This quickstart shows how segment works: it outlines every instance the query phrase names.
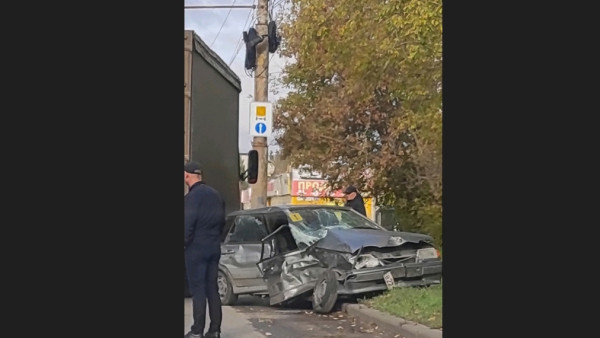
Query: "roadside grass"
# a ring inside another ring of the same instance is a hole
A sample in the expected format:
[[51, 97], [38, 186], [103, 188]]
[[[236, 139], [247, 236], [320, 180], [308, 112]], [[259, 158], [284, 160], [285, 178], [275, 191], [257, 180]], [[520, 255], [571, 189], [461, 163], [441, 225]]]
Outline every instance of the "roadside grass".
[[440, 284], [425, 288], [395, 288], [379, 296], [363, 301], [363, 303], [373, 308], [412, 321], [416, 322], [435, 329], [442, 328], [442, 285]]

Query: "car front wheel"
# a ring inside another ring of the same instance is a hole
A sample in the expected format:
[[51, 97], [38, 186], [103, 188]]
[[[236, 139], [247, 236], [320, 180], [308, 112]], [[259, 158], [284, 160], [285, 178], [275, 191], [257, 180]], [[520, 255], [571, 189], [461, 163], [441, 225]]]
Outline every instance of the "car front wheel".
[[337, 286], [338, 282], [335, 273], [331, 270], [326, 270], [322, 275], [317, 281], [313, 290], [312, 305], [315, 312], [323, 314], [331, 312], [337, 300]]

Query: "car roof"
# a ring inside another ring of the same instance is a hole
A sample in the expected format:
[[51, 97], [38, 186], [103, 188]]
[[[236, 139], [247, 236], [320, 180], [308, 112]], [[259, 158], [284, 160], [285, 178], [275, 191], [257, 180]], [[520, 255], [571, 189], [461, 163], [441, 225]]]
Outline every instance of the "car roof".
[[350, 210], [350, 208], [345, 206], [325, 205], [299, 205], [286, 204], [282, 205], [278, 205], [266, 207], [251, 209], [247, 209], [235, 211], [228, 214], [228, 216], [232, 216], [248, 214], [262, 214], [293, 209], [307, 209], [324, 208], [344, 210]]

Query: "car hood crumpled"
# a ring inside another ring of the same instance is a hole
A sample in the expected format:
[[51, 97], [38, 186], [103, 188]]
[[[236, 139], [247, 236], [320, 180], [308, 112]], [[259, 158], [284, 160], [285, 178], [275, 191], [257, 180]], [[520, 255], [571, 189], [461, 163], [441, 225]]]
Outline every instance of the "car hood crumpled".
[[325, 237], [314, 244], [315, 247], [323, 249], [350, 253], [354, 253], [362, 247], [375, 247], [379, 248], [399, 246], [407, 242], [412, 243], [417, 243], [421, 242], [432, 243], [432, 238], [427, 235], [418, 234], [414, 233], [386, 231], [374, 229], [329, 229]]

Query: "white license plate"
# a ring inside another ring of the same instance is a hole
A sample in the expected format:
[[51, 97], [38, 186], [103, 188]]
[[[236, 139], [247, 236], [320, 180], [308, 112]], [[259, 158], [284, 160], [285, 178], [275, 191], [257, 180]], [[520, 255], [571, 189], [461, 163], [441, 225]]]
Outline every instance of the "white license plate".
[[388, 290], [390, 290], [394, 287], [395, 283], [394, 278], [391, 272], [388, 272], [383, 275], [383, 277], [385, 282]]

